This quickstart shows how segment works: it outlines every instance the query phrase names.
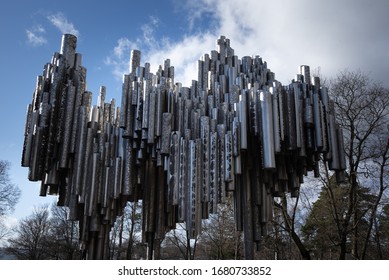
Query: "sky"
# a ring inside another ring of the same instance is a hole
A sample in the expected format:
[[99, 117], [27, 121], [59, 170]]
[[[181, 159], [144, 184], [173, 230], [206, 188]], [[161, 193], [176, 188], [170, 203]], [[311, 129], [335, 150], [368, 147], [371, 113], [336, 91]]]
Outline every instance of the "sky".
[[105, 1], [43, 0], [26, 1], [16, 0], [2, 0], [0, 4], [0, 99], [0, 159], [11, 162], [10, 177], [12, 182], [18, 185], [22, 192], [21, 199], [8, 219], [10, 223], [28, 216], [34, 208], [44, 204], [51, 204], [57, 197], [39, 197], [39, 183], [27, 181], [28, 169], [20, 166], [26, 110], [27, 104], [31, 102], [37, 75], [41, 75], [44, 64], [50, 61], [54, 52], [59, 52], [62, 33], [72, 33], [78, 37], [77, 51], [83, 55], [83, 66], [87, 68], [87, 88], [94, 93], [94, 104], [101, 85], [107, 87], [107, 99], [115, 98], [120, 105], [122, 74], [128, 73], [130, 49], [139, 49], [142, 54], [141, 63], [150, 62], [153, 73], [168, 57], [175, 68], [175, 81], [187, 86], [197, 77], [197, 61], [204, 54], [216, 49], [216, 41], [221, 34], [230, 39], [231, 45], [238, 57], [260, 55], [281, 83], [288, 84], [295, 76], [300, 65], [308, 65], [313, 69], [320, 69], [321, 75], [329, 78], [346, 69], [352, 71], [359, 70], [389, 88], [389, 0], [296, 0], [292, 1], [272, 0], [195, 0], [155, 0], [132, 1], [118, 0]]

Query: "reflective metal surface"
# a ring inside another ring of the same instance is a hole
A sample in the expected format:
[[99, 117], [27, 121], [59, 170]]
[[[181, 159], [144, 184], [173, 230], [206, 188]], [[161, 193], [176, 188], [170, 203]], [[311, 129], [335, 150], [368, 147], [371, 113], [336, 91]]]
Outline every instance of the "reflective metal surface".
[[116, 108], [115, 100], [106, 103], [106, 89], [102, 86], [97, 104], [92, 106], [92, 94], [86, 90], [86, 70], [81, 64], [81, 55], [76, 53], [76, 37], [66, 33], [63, 37], [60, 53], [54, 53], [51, 63], [46, 64], [42, 75], [38, 77], [32, 102], [27, 109], [22, 158], [22, 165], [29, 168], [28, 179], [42, 182], [40, 195], [59, 194], [58, 204], [70, 207], [69, 219], [80, 221], [80, 242], [87, 259], [108, 259], [107, 238], [116, 218], [122, 214], [127, 201], [142, 201], [142, 236], [151, 258], [154, 244], [159, 244], [165, 233], [180, 223], [185, 223], [189, 236], [194, 239], [201, 231], [201, 220], [217, 212], [217, 204], [225, 202], [230, 195], [234, 202], [236, 228], [245, 232], [245, 258], [252, 258], [251, 251], [267, 232], [268, 221], [272, 218], [273, 198], [286, 191], [296, 196], [303, 177], [309, 171], [316, 170], [321, 153], [330, 169], [335, 170], [339, 181], [344, 179], [345, 162], [342, 130], [336, 122], [334, 109], [326, 88], [320, 86], [320, 81], [316, 76], [311, 83], [309, 66], [301, 66], [297, 79], [289, 85], [283, 86], [259, 56], [238, 58], [231, 47], [229, 40], [222, 36], [217, 40], [218, 50], [205, 55], [198, 62], [198, 79], [187, 88], [174, 81], [174, 68], [167, 59], [153, 75], [147, 62], [141, 67], [141, 52], [132, 50], [129, 73], [124, 75], [120, 108]]

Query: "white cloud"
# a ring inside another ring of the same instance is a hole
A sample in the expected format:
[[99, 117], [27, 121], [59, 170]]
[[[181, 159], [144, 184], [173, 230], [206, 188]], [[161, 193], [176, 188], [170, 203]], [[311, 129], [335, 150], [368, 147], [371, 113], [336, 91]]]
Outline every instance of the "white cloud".
[[44, 35], [45, 33], [45, 29], [41, 26], [34, 26], [31, 28], [26, 30], [27, 41], [28, 43], [29, 44], [33, 46], [41, 46], [47, 43], [47, 40]]
[[155, 38], [154, 33], [159, 23], [159, 19], [154, 16], [149, 16], [149, 21], [146, 23], [140, 26], [142, 33], [139, 37], [133, 40], [123, 37], [117, 40], [117, 43], [110, 55], [106, 57], [104, 61], [105, 65], [112, 67], [112, 72], [116, 79], [120, 80], [123, 76], [123, 74], [128, 73], [129, 69], [130, 54], [132, 50], [137, 49], [142, 50], [150, 50], [159, 49], [160, 44]]
[[175, 69], [175, 81], [180, 82], [185, 86], [190, 86], [192, 80], [197, 78], [197, 62], [200, 57], [215, 44], [217, 38], [214, 37], [213, 34], [207, 33], [200, 34], [196, 36], [184, 36], [181, 41], [172, 43], [170, 39], [165, 37], [161, 39], [156, 39], [155, 32], [158, 27], [159, 21], [158, 17], [150, 16], [149, 22], [141, 26], [142, 35], [132, 40], [125, 38], [120, 38], [110, 55], [106, 57], [105, 64], [112, 67], [112, 72], [117, 79], [122, 79], [123, 75], [128, 73], [131, 50], [136, 49], [141, 50], [141, 63], [144, 64], [146, 62], [150, 63], [151, 71], [155, 73], [160, 65], [162, 65], [166, 59], [170, 59], [172, 65]]
[[18, 224], [18, 220], [14, 217], [10, 216], [1, 216], [0, 219], [0, 223], [2, 223], [6, 228], [10, 229], [16, 225]]
[[155, 51], [150, 50], [143, 55], [144, 59], [142, 61], [150, 62], [152, 71], [156, 71], [159, 65], [162, 65], [166, 59], [170, 59], [171, 66], [174, 66], [175, 70], [175, 82], [181, 82], [185, 86], [190, 86], [192, 80], [197, 80], [198, 77], [197, 72], [197, 67], [198, 61], [204, 53], [208, 53], [212, 48], [213, 50], [217, 39], [213, 34], [208, 33], [205, 33], [194, 36], [185, 36], [181, 41], [173, 43], [166, 41], [161, 48]]
[[[159, 22], [159, 18], [158, 18], [154, 16], [149, 16], [149, 21], [141, 26], [141, 30], [143, 34], [143, 38], [142, 43], [144, 47], [149, 48], [159, 48], [159, 43], [155, 38], [154, 33], [157, 28], [158, 28]], [[136, 41], [140, 41], [139, 39]]]
[[115, 78], [119, 80], [123, 78], [123, 74], [128, 73], [129, 65], [129, 54], [132, 49], [137, 49], [137, 44], [131, 41], [127, 38], [122, 38], [118, 39], [117, 44], [114, 48], [111, 54], [104, 59], [104, 64], [112, 68], [112, 72]]
[[288, 83], [294, 76], [299, 65], [307, 64], [314, 68], [321, 67], [324, 75], [331, 76], [344, 68], [359, 69], [372, 74], [374, 79], [385, 80], [389, 84], [386, 74], [389, 70], [389, 31], [386, 27], [389, 23], [389, 18], [385, 15], [387, 11], [387, 2], [379, 0], [373, 2], [348, 0], [342, 1], [329, 0], [325, 1], [299, 0], [291, 1], [243, 0], [239, 1], [231, 0], [219, 1], [213, 0], [188, 1], [187, 7], [191, 26], [201, 23], [203, 16], [210, 17], [216, 27], [208, 30], [216, 37], [223, 34], [231, 40], [231, 45], [239, 57], [246, 55], [261, 55], [267, 62], [269, 67], [281, 82]]
[[212, 1], [214, 0], [206, 1], [208, 0], [196, 1], [188, 1], [188, 0], [184, 2], [180, 0], [177, 0], [172, 3], [175, 3], [176, 9], [177, 10], [183, 10], [183, 11], [186, 15], [188, 23], [189, 31], [193, 31], [195, 29], [197, 21], [205, 19], [206, 18], [208, 19], [214, 17], [213, 13], [217, 12], [213, 9]]
[[72, 34], [78, 37], [79, 36], [79, 32], [72, 23], [68, 21], [66, 17], [61, 13], [59, 11], [59, 13], [52, 15], [47, 16], [47, 19], [57, 28], [64, 34], [67, 33]]
[[126, 53], [132, 49], [136, 49], [138, 46], [136, 42], [131, 42], [128, 38], [122, 37], [124, 38], [120, 38], [117, 42], [117, 46], [115, 46], [114, 51], [114, 55], [118, 58], [123, 58], [126, 54]]
[[[346, 0], [341, 2], [333, 0], [321, 1], [301, 0], [291, 1], [243, 0], [239, 1], [233, 0], [198, 0], [186, 2], [184, 6], [181, 1], [176, 1], [179, 8], [187, 14], [189, 32], [174, 42], [168, 38], [156, 38], [156, 30], [160, 21], [156, 18], [150, 18], [149, 22], [141, 27], [142, 35], [132, 40], [126, 39], [126, 57], [119, 57], [128, 65], [130, 46], [135, 46], [142, 51], [142, 64], [149, 61], [154, 72], [168, 57], [171, 61], [171, 65], [175, 67], [175, 81], [189, 86], [192, 79], [197, 79], [197, 60], [204, 54], [216, 48], [216, 40], [221, 34], [230, 39], [231, 46], [239, 57], [250, 55], [260, 55], [267, 63], [268, 67], [276, 74], [276, 78], [284, 84], [289, 83], [295, 76], [300, 65], [310, 65], [312, 70], [320, 67], [323, 75], [329, 77], [346, 68], [353, 69], [360, 69], [367, 73], [372, 73], [372, 78], [389, 83], [385, 73], [389, 73], [389, 32], [387, 28], [389, 21], [385, 14], [385, 1], [378, 0], [368, 8], [366, 2]], [[128, 70], [128, 66], [114, 73], [123, 73]], [[112, 55], [111, 60], [118, 62], [119, 56]], [[116, 48], [122, 49], [123, 43], [119, 42]]]

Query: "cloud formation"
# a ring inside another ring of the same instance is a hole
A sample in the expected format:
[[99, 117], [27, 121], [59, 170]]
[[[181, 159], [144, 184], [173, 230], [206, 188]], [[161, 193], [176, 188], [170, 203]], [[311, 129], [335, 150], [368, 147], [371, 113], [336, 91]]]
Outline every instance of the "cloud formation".
[[26, 30], [27, 42], [29, 44], [35, 47], [45, 45], [47, 42], [47, 40], [44, 35], [46, 31], [45, 30], [42, 26], [34, 26], [31, 28]]
[[197, 78], [197, 60], [206, 52], [205, 49], [209, 50], [214, 47], [216, 39], [213, 34], [207, 33], [196, 35], [186, 36], [182, 38], [178, 42], [172, 43], [170, 39], [165, 37], [161, 38], [157, 38], [155, 34], [160, 20], [154, 16], [150, 16], [148, 22], [140, 26], [141, 34], [136, 38], [130, 39], [125, 37], [118, 39], [116, 45], [110, 55], [105, 58], [105, 65], [112, 67], [112, 72], [117, 79], [121, 80], [124, 74], [128, 73], [129, 69], [130, 54], [132, 49], [137, 49], [141, 51], [141, 63], [144, 64], [146, 62], [150, 63], [151, 71], [155, 73], [160, 65], [162, 65], [166, 59], [170, 59], [171, 64], [175, 69], [175, 81], [180, 82], [185, 86], [190, 86], [192, 80]]
[[[259, 54], [268, 62], [268, 67], [276, 73], [276, 78], [286, 84], [293, 78], [299, 65], [307, 64], [314, 68], [320, 67], [324, 76], [333, 76], [340, 71], [346, 68], [357, 70], [358, 69], [371, 74], [372, 78], [383, 81], [389, 85], [389, 80], [386, 74], [389, 70], [389, 17], [387, 16], [388, 6], [385, 0], [368, 1], [360, 0], [348, 0], [340, 1], [332, 0], [322, 1], [302, 0], [290, 1], [244, 0], [240, 1], [228, 0], [223, 1], [211, 0], [197, 0], [197, 6], [203, 6], [202, 11], [208, 15], [212, 11], [211, 16], [217, 24], [214, 36], [224, 35], [231, 39], [231, 44], [238, 56]], [[202, 20], [200, 14], [198, 21]]]
[[57, 28], [64, 34], [67, 33], [72, 34], [78, 37], [80, 35], [79, 31], [75, 28], [74, 24], [68, 21], [66, 17], [61, 13], [60, 12], [55, 14], [47, 16], [47, 19]]
[[[371, 75], [374, 80], [382, 81], [389, 86], [389, 79], [386, 74], [389, 70], [389, 19], [386, 15], [387, 7], [385, 0], [378, 0], [373, 2], [360, 0], [347, 0], [341, 1], [331, 0], [323, 1], [301, 0], [291, 1], [243, 0], [239, 1], [233, 0], [200, 0], [192, 1], [188, 0], [184, 6], [181, 0], [177, 5], [187, 14], [189, 33], [173, 42], [167, 38], [155, 38], [159, 20], [155, 18], [141, 28], [143, 34], [138, 38], [121, 38], [128, 43], [118, 42], [117, 48], [136, 46], [142, 51], [142, 63], [150, 62], [153, 71], [169, 57], [175, 69], [175, 80], [189, 86], [192, 79], [197, 79], [197, 60], [204, 54], [216, 48], [216, 39], [223, 34], [231, 40], [231, 46], [239, 57], [247, 55], [259, 55], [266, 61], [268, 66], [276, 75], [276, 79], [287, 85], [297, 74], [299, 66], [305, 64], [314, 69], [320, 68], [323, 75], [327, 77], [334, 77], [338, 72], [347, 68], [351, 70], [360, 70]], [[109, 57], [114, 61], [118, 61], [119, 55]], [[127, 49], [127, 59], [122, 56], [119, 60], [129, 59], [129, 49]], [[113, 71], [118, 75], [122, 71]], [[199, 25], [198, 31], [193, 29]]]
[[[27, 43], [32, 46], [37, 47], [42, 46], [48, 43], [47, 37], [49, 36], [46, 31], [47, 27], [49, 26], [47, 22], [42, 23], [44, 24], [36, 24], [29, 28], [25, 30], [25, 32], [27, 39]], [[68, 33], [75, 35], [79, 37], [80, 33], [76, 28], [73, 23], [68, 20], [62, 12], [56, 12], [58, 13], [48, 15], [44, 17], [55, 27], [63, 34]]]
[[149, 22], [141, 26], [141, 30], [143, 34], [143, 44], [147, 47], [149, 48], [154, 46], [154, 47], [159, 45], [157, 40], [155, 39], [154, 32], [158, 27], [159, 22], [159, 18], [158, 18], [154, 16], [149, 16]]

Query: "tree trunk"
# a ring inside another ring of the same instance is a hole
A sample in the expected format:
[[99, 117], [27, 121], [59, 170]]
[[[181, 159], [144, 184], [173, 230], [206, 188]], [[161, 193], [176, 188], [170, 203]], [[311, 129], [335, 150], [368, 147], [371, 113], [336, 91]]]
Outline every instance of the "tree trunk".
[[123, 231], [124, 223], [124, 214], [123, 214], [120, 220], [119, 235], [118, 248], [117, 253], [117, 257], [115, 258], [120, 259], [122, 244]]
[[[282, 211], [282, 213], [284, 220], [286, 229], [288, 232], [290, 236], [296, 245], [300, 253], [302, 258], [306, 260], [310, 260], [311, 258], [309, 250], [307, 250], [305, 246], [302, 242], [300, 238], [297, 234], [294, 228], [294, 219], [290, 217], [290, 216], [287, 212], [287, 202], [286, 197], [284, 194], [282, 197], [282, 205], [279, 205]], [[298, 202], [298, 197], [296, 200], [296, 205]]]
[[389, 140], [388, 138], [387, 143], [382, 156], [382, 162], [379, 163], [380, 167], [379, 180], [380, 181], [379, 186], [379, 192], [377, 196], [377, 198], [373, 207], [372, 212], [370, 216], [368, 229], [363, 246], [363, 248], [361, 258], [364, 259], [366, 258], [366, 254], [369, 241], [374, 222], [376, 218], [377, 209], [383, 195], [385, 188], [384, 182], [385, 170], [386, 163], [389, 158], [387, 156], [389, 149]]
[[128, 244], [127, 248], [126, 259], [130, 260], [132, 257], [134, 242], [134, 234], [136, 218], [136, 214], [137, 202], [133, 202], [132, 206], [131, 207], [131, 223], [130, 227]]

